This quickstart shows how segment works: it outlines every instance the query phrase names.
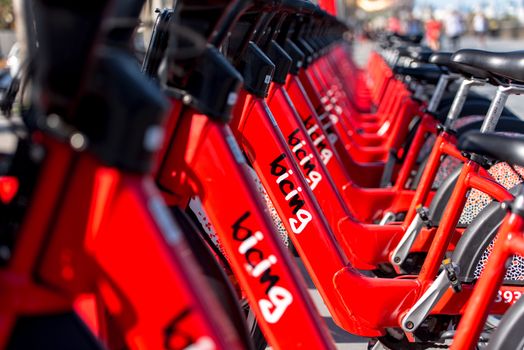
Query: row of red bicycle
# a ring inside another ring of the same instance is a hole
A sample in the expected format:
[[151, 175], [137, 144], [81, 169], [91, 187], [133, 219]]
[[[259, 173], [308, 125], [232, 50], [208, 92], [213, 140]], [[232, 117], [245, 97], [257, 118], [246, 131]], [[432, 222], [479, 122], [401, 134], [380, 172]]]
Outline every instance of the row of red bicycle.
[[[9, 94], [19, 93], [16, 109], [2, 104], [17, 140], [15, 152], [0, 157], [0, 348], [11, 349], [261, 349], [335, 349], [335, 342], [313, 303], [296, 263], [302, 263], [338, 327], [352, 334], [370, 338], [369, 349], [523, 349], [524, 299], [519, 301], [524, 285], [524, 177], [524, 123], [504, 106], [509, 95], [524, 93], [524, 52], [497, 53], [465, 49], [452, 53], [434, 52], [420, 44], [421, 38], [384, 34], [364, 69], [354, 63], [348, 25], [308, 0], [177, 1], [174, 8], [158, 9], [146, 55], [138, 60], [133, 44], [144, 0], [72, 2], [53, 0], [25, 2], [26, 61]], [[472, 86], [497, 85], [496, 95], [489, 99], [474, 93]]]

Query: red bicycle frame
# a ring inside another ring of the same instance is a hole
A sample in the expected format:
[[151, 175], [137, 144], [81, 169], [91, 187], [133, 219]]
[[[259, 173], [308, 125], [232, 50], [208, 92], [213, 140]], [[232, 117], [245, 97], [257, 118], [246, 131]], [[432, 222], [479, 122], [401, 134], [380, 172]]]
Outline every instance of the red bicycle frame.
[[[228, 126], [214, 121], [190, 108], [183, 107], [180, 101], [173, 100], [173, 109], [168, 130], [168, 140], [162, 157], [163, 161], [157, 175], [157, 183], [162, 190], [168, 203], [186, 205], [190, 196], [199, 196], [229, 260], [233, 271], [247, 297], [265, 335], [271, 345], [276, 348], [287, 349], [311, 346], [321, 349], [333, 348], [333, 342], [325, 326], [320, 320], [305, 290], [305, 285], [281, 243], [265, 211], [247, 171], [248, 166]], [[300, 323], [302, 332], [288, 332]]]
[[[234, 122], [237, 137], [243, 145], [250, 160], [261, 179], [291, 235], [293, 241], [315, 283], [338, 324], [351, 333], [369, 336], [381, 335], [385, 327], [394, 327], [398, 325], [403, 316], [431, 283], [436, 273], [432, 264], [423, 268], [426, 272], [415, 279], [408, 278], [390, 279], [369, 279], [360, 275], [351, 267], [346, 267], [345, 258], [339, 252], [330, 229], [326, 227], [322, 217], [317, 218], [319, 211], [314, 209], [316, 204], [309, 199], [309, 190], [302, 176], [296, 176], [301, 170], [291, 161], [293, 157], [282, 135], [277, 134], [265, 102], [244, 92], [239, 100], [245, 102], [236, 110]], [[472, 171], [468, 173], [468, 185], [492, 192], [498, 192], [496, 196], [499, 200], [511, 196], [501, 186], [490, 180], [484, 180], [473, 175], [474, 165], [470, 165]], [[466, 286], [465, 291], [434, 313], [457, 314], [470, 291]], [[301, 218], [308, 223], [298, 232], [289, 223], [298, 222], [292, 209], [300, 202], [300, 209], [308, 211]], [[266, 143], [262, 149], [253, 147], [253, 141], [256, 138], [279, 140], [280, 147]], [[440, 240], [437, 245], [434, 241], [432, 261], [437, 262], [437, 269], [444, 254], [439, 247], [444, 241]], [[448, 243], [458, 219], [457, 215], [452, 226], [450, 219], [444, 227], [449, 231], [444, 243]], [[465, 199], [459, 201], [457, 193], [455, 201], [462, 206]], [[281, 182], [287, 185], [282, 193]], [[340, 302], [341, 297], [345, 306], [335, 304]], [[351, 317], [341, 312], [345, 309]], [[294, 197], [293, 205], [288, 201]], [[446, 209], [445, 217], [450, 209]], [[508, 290], [512, 287], [503, 286]]]
[[[353, 216], [361, 222], [370, 222], [378, 218], [383, 211], [401, 212], [407, 210], [412, 202], [415, 191], [405, 189], [406, 184], [420, 150], [424, 142], [427, 133], [436, 131], [436, 124], [431, 116], [424, 116], [423, 121], [419, 127], [413, 141], [412, 146], [407, 153], [405, 161], [399, 174], [399, 179], [392, 188], [362, 188], [353, 182], [355, 176], [365, 178], [368, 173], [369, 178], [373, 178], [373, 174], [380, 176], [379, 172], [355, 171], [343, 164], [342, 158], [350, 159], [345, 151], [337, 152], [331, 141], [338, 138], [338, 134], [330, 127], [324, 129], [312, 105], [308, 100], [301, 82], [296, 77], [289, 75], [286, 84], [286, 88], [303, 123], [305, 123], [307, 129], [317, 133], [323, 133], [320, 152], [324, 152], [325, 148], [329, 154], [335, 155], [326, 165], [337, 187], [343, 194]], [[354, 201], [355, 198], [361, 198], [366, 200]], [[378, 177], [374, 181], [380, 181]]]
[[213, 296], [209, 294], [198, 272], [192, 266], [193, 262], [179, 230], [172, 221], [151, 180], [146, 176], [128, 174], [101, 164], [92, 156], [84, 152], [79, 154], [68, 145], [42, 135], [42, 144], [47, 152], [36, 189], [22, 227], [9, 265], [0, 271], [2, 286], [0, 345], [6, 347], [17, 318], [22, 315], [48, 314], [72, 310], [76, 299], [86, 294], [96, 296], [98, 306], [104, 312], [97, 312], [99, 337], [109, 345], [115, 339], [106, 331], [104, 314], [109, 314], [113, 323], [122, 332], [123, 340], [130, 349], [146, 348], [180, 348], [199, 343], [226, 349], [240, 348], [237, 336], [229, 322], [225, 320], [221, 310]]
[[[385, 161], [390, 149], [399, 149], [407, 132], [410, 121], [422, 107], [410, 99], [409, 93], [401, 82], [395, 80], [391, 82], [388, 89], [389, 95], [380, 106], [385, 106], [382, 111], [379, 107], [380, 118], [373, 127], [367, 122], [361, 125], [351, 126], [355, 123], [342, 112], [348, 110], [349, 105], [341, 100], [328, 96], [329, 86], [324, 75], [335, 76], [331, 69], [328, 59], [324, 58], [327, 62], [320, 60], [307, 69], [306, 74], [315, 88], [331, 102], [331, 110], [338, 115], [338, 123], [334, 126], [339, 129], [343, 146], [357, 162]], [[367, 134], [360, 131], [364, 129], [373, 134]], [[333, 102], [343, 103], [338, 108]]]
[[512, 255], [517, 254], [524, 255], [524, 220], [521, 215], [514, 213], [508, 213], [499, 229], [493, 250], [481, 275], [476, 283], [475, 288], [465, 308], [452, 344], [451, 349], [473, 349], [480, 335], [489, 312], [492, 311], [494, 303], [504, 303], [512, 306], [513, 303], [502, 302], [502, 298], [497, 298], [497, 293], [507, 270], [506, 264], [508, 260]]

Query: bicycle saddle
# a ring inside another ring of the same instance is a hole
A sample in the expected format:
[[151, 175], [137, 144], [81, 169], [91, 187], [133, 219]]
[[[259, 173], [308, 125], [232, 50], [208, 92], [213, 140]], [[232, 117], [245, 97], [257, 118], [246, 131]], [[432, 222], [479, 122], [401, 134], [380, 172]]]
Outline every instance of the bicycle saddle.
[[524, 166], [524, 137], [503, 135], [495, 133], [482, 133], [478, 131], [474, 131], [464, 134], [459, 140], [458, 147], [461, 151], [470, 152], [492, 158], [512, 164], [522, 166]]
[[391, 41], [398, 41], [410, 44], [420, 44], [423, 38], [423, 35], [418, 35], [420, 34], [414, 35], [403, 35], [395, 33], [391, 33], [389, 37], [387, 38]]
[[435, 52], [429, 57], [428, 62], [431, 63], [444, 67], [448, 67], [452, 64], [451, 59], [453, 53], [449, 52]]
[[452, 57], [452, 61], [458, 63], [484, 71], [496, 78], [500, 77], [511, 80], [511, 81], [524, 82], [524, 51], [502, 52], [493, 52], [470, 49], [463, 49], [456, 52]]
[[491, 80], [492, 76], [487, 72], [481, 69], [457, 62], [453, 60], [454, 54], [449, 52], [438, 52], [431, 55], [429, 59], [429, 62], [448, 69], [451, 72], [458, 73], [468, 78], [488, 79]]
[[409, 48], [410, 55], [414, 60], [419, 62], [422, 63], [429, 63], [429, 60], [432, 55], [434, 51], [426, 47], [418, 47], [416, 48]]
[[429, 66], [425, 66], [417, 67], [395, 67], [392, 71], [396, 74], [409, 76], [413, 79], [431, 84], [436, 84], [443, 72], [437, 67], [433, 66]]

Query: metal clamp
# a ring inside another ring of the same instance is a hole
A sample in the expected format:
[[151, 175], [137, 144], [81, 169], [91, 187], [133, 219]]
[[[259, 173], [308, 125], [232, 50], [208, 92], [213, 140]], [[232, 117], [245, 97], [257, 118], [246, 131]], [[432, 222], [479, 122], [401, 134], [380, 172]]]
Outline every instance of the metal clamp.
[[434, 226], [429, 216], [429, 209], [420, 205], [419, 204], [416, 208], [416, 211], [422, 220], [424, 224], [427, 228], [430, 228]]
[[504, 86], [500, 85], [502, 86], [498, 86], [496, 94], [494, 98], [491, 103], [485, 119], [480, 131], [484, 133], [494, 131], [500, 117], [502, 113], [509, 95], [521, 94], [524, 93], [524, 85], [514, 85]]
[[461, 282], [458, 277], [459, 268], [458, 265], [454, 264], [451, 259], [452, 258], [448, 258], [443, 261], [443, 268], [447, 275], [447, 277], [450, 283], [452, 288], [455, 293], [458, 293], [462, 291], [462, 286]]
[[457, 119], [461, 112], [468, 95], [469, 91], [472, 86], [480, 86], [484, 85], [487, 81], [476, 79], [464, 79], [461, 83], [447, 116], [445, 124], [445, 127], [450, 128], [453, 122]]

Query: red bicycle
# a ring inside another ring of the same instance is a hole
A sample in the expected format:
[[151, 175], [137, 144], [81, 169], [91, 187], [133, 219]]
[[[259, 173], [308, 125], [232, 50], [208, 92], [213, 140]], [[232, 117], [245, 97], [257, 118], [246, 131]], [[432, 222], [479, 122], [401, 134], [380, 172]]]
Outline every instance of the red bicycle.
[[[32, 348], [67, 349], [122, 348], [179, 349], [187, 347], [237, 349], [249, 347], [242, 340], [204, 279], [180, 229], [175, 223], [148, 173], [157, 144], [152, 136], [156, 135], [166, 108], [166, 102], [157, 88], [145, 79], [127, 49], [127, 35], [118, 30], [103, 37], [98, 33], [108, 10], [104, 1], [76, 4], [47, 1], [31, 2], [34, 17], [29, 22], [28, 33], [33, 27], [39, 50], [30, 47], [29, 56], [31, 60], [32, 107], [23, 114], [28, 136], [20, 140], [9, 173], [18, 180], [18, 191], [3, 205], [2, 237], [13, 237], [2, 245], [3, 257], [1, 272], [2, 289], [0, 345], [7, 349], [28, 349]], [[75, 310], [89, 316], [95, 306], [97, 319], [88, 320], [98, 332], [95, 338], [76, 315]], [[136, 18], [143, 2], [120, 4], [125, 17]], [[103, 50], [96, 44], [104, 40]]]

